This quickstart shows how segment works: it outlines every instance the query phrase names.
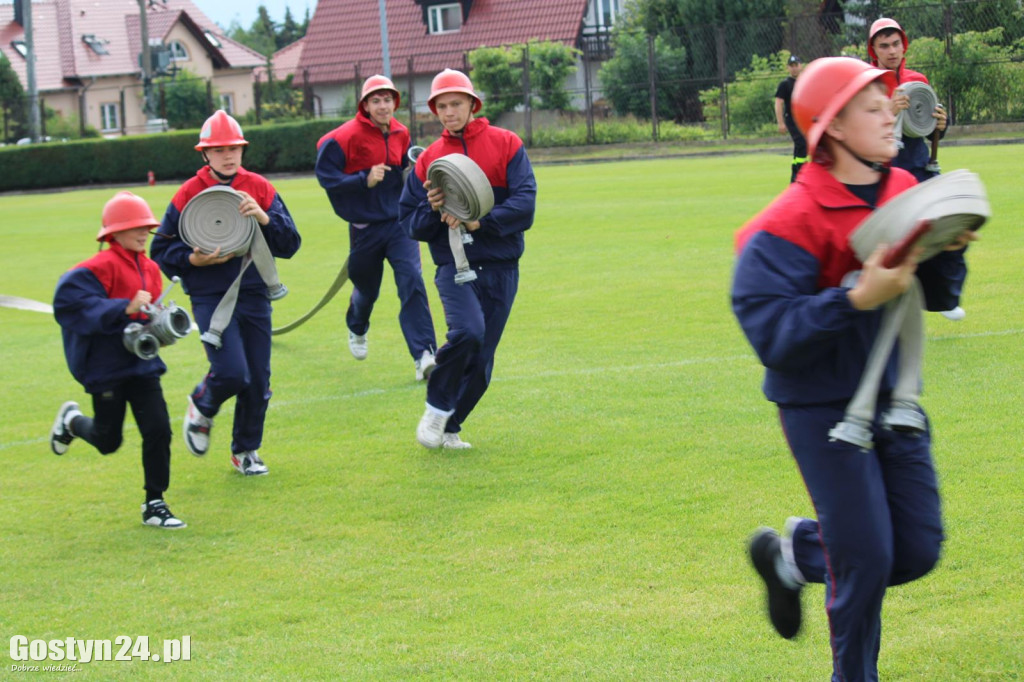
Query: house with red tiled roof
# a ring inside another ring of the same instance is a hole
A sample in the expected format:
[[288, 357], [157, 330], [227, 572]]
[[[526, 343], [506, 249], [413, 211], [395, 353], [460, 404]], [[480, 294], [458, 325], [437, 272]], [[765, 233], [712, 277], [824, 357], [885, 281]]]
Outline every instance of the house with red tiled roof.
[[[521, 44], [533, 40], [558, 42], [583, 50], [583, 59], [598, 61], [607, 58], [608, 33], [626, 0], [386, 0], [387, 49], [391, 76], [415, 110], [425, 110], [432, 76], [446, 67], [468, 70], [466, 54], [479, 47]], [[319, 0], [309, 26], [293, 86], [310, 86], [317, 115], [335, 115], [352, 111], [362, 79], [377, 73], [386, 73], [383, 57], [382, 20], [379, 3], [366, 0]]]
[[[148, 131], [153, 128], [144, 109], [144, 88], [141, 65], [143, 46], [139, 0], [44, 0], [31, 2], [31, 22], [37, 89], [43, 104], [66, 118], [73, 117], [111, 137]], [[146, 0], [146, 27], [150, 48], [170, 73], [184, 69], [208, 81], [219, 99], [213, 103], [240, 115], [253, 107], [252, 70], [266, 62], [262, 55], [230, 39], [189, 0]], [[0, 48], [25, 86], [27, 81], [24, 25], [16, 20], [14, 4], [0, 4]]]

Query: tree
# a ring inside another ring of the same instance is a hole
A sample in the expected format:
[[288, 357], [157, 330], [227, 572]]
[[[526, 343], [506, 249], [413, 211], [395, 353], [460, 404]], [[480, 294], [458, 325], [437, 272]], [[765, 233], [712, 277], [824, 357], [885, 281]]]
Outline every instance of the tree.
[[18, 77], [6, 56], [0, 53], [0, 106], [2, 118], [2, 142], [12, 142], [24, 136], [27, 132], [28, 124], [26, 107], [27, 103], [22, 85]]
[[[647, 35], [643, 33], [616, 32], [614, 39], [615, 55], [600, 68], [599, 77], [607, 96], [619, 115], [633, 115], [639, 118], [651, 118], [651, 103], [649, 83], [649, 48]], [[686, 107], [685, 102], [689, 95], [689, 87], [685, 82], [686, 49], [682, 47], [673, 45], [661, 35], [653, 39], [654, 74], [659, 118], [681, 120]]]
[[265, 6], [259, 5], [256, 19], [248, 29], [243, 28], [236, 21], [232, 23], [226, 34], [232, 39], [266, 56], [270, 56], [276, 51], [288, 46], [303, 37], [306, 33], [310, 20], [310, 13], [307, 7], [304, 23], [299, 24], [293, 17], [290, 8], [286, 8], [285, 17], [283, 23], [279, 25], [271, 19]]
[[[482, 47], [470, 52], [469, 57], [474, 82], [484, 95], [484, 116], [494, 118], [523, 104], [525, 91], [523, 78], [524, 44], [497, 47]], [[559, 42], [530, 40], [528, 44], [530, 64], [530, 83], [531, 105], [541, 109], [562, 111], [570, 107], [570, 96], [565, 87], [565, 81], [576, 69], [576, 61], [579, 51]]]
[[565, 88], [566, 79], [577, 70], [576, 60], [582, 52], [559, 42], [533, 40], [528, 43], [530, 60], [530, 72], [531, 92], [536, 94], [536, 105], [539, 109], [563, 111], [569, 108], [571, 102], [570, 94]]
[[[294, 74], [289, 74], [285, 79], [279, 80], [273, 78], [272, 70], [268, 68], [268, 79], [256, 81], [256, 90], [260, 108], [260, 118], [262, 122], [273, 120], [283, 121], [292, 120], [305, 119], [303, 89], [293, 87]], [[245, 115], [243, 121], [247, 123], [256, 123], [256, 110], [252, 109]]]
[[208, 91], [207, 81], [186, 69], [182, 69], [173, 79], [159, 79], [158, 84], [161, 95], [163, 111], [170, 127], [180, 129], [199, 128], [211, 113], [210, 106], [210, 95], [216, 102], [217, 96], [216, 91]]
[[[621, 102], [632, 101], [624, 107], [631, 111], [639, 106], [638, 81], [638, 73], [646, 75], [646, 69], [639, 71], [639, 66], [647, 62], [645, 47], [647, 35], [654, 36], [656, 75], [658, 85], [659, 117], [666, 115], [678, 122], [703, 120], [699, 89], [734, 74], [748, 65], [754, 54], [771, 55], [781, 49], [783, 36], [777, 19], [785, 14], [785, 0], [714, 0], [634, 0], [623, 21], [615, 30], [616, 50], [620, 45], [630, 53], [620, 63], [602, 71], [602, 82], [609, 92], [615, 91]], [[631, 80], [610, 83], [605, 77], [614, 79], [617, 75]]]
[[304, 29], [296, 23], [291, 13], [290, 6], [286, 9], [283, 23], [275, 38], [277, 49], [281, 49], [293, 43], [304, 35]]
[[481, 114], [493, 120], [503, 113], [510, 111], [523, 102], [524, 94], [522, 79], [523, 49], [521, 45], [499, 47], [482, 47], [470, 52], [468, 57], [472, 70], [472, 75], [475, 86], [483, 95], [484, 107]]

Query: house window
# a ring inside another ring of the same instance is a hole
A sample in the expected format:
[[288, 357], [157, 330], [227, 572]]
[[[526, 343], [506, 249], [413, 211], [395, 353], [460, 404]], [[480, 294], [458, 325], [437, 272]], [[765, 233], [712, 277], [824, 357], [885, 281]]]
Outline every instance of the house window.
[[189, 61], [189, 56], [188, 51], [182, 43], [178, 41], [172, 41], [169, 46], [171, 57], [171, 61]]
[[458, 31], [461, 27], [462, 23], [462, 9], [459, 3], [438, 5], [429, 7], [429, 32], [432, 34], [438, 34]]
[[17, 52], [24, 58], [27, 58], [27, 46], [24, 40], [15, 40], [10, 43], [12, 48]]
[[110, 132], [120, 130], [119, 115], [119, 104], [113, 103], [104, 103], [100, 105], [101, 127], [103, 132]]
[[206, 30], [204, 33], [206, 40], [212, 45], [217, 48], [221, 48], [222, 44], [216, 36], [210, 31]]
[[621, 14], [620, 0], [597, 0], [599, 5], [598, 20], [598, 25], [609, 28], [613, 27], [616, 21]]
[[234, 98], [232, 93], [221, 93], [219, 97], [220, 104], [220, 108], [230, 115], [234, 115]]

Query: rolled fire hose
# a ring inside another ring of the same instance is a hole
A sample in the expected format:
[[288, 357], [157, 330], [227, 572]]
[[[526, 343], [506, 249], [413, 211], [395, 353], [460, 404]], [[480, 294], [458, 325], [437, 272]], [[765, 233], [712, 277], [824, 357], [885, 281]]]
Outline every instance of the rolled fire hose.
[[287, 294], [287, 289], [279, 280], [273, 256], [254, 217], [241, 215], [238, 209], [244, 197], [227, 185], [214, 185], [194, 196], [181, 211], [179, 233], [183, 242], [205, 253], [214, 253], [219, 247], [223, 255], [232, 254], [243, 257], [240, 272], [216, 307], [208, 330], [201, 335], [201, 340], [219, 349], [223, 331], [229, 324], [235, 307], [242, 279], [248, 266], [253, 263], [267, 287], [270, 300], [278, 300]]
[[[452, 154], [433, 160], [426, 174], [433, 188], [440, 188], [446, 197], [441, 210], [457, 218], [464, 223], [479, 220], [490, 212], [494, 205], [493, 190], [485, 173], [472, 159], [462, 154]], [[476, 280], [476, 274], [471, 268], [465, 253], [464, 235], [469, 238], [468, 243], [472, 244], [472, 239], [462, 226], [459, 230], [449, 230], [449, 241], [457, 271], [454, 278], [457, 285]]]
[[[329, 303], [349, 278], [348, 273], [349, 264], [347, 257], [341, 269], [333, 282], [317, 304], [308, 312], [294, 321], [282, 327], [272, 329], [272, 335], [284, 334], [297, 328], [313, 317], [320, 310]], [[407, 157], [410, 163], [403, 172], [403, 182], [412, 171], [420, 154], [425, 150], [420, 146], [411, 146], [407, 152]]]
[[899, 90], [909, 98], [909, 108], [900, 111], [894, 124], [894, 134], [902, 148], [902, 137], [921, 138], [929, 136], [935, 129], [937, 122], [933, 115], [938, 104], [938, 98], [930, 85], [916, 80], [900, 85]]
[[[830, 430], [829, 439], [847, 442], [867, 450], [873, 449], [872, 427], [880, 384], [890, 356], [897, 342], [900, 350], [897, 381], [892, 393], [889, 410], [882, 418], [882, 426], [893, 430], [922, 431], [926, 428], [924, 417], [918, 406], [924, 345], [924, 327], [923, 320], [924, 294], [916, 277], [908, 290], [885, 305], [880, 330], [874, 342], [858, 387], [846, 410], [843, 420]], [[966, 229], [977, 230], [992, 214], [984, 187], [977, 175], [967, 170], [958, 170], [920, 184], [904, 192], [872, 213], [851, 235], [850, 244], [863, 263], [880, 243], [895, 244], [922, 220], [931, 220], [932, 228], [917, 244], [924, 248], [919, 261], [934, 257]]]

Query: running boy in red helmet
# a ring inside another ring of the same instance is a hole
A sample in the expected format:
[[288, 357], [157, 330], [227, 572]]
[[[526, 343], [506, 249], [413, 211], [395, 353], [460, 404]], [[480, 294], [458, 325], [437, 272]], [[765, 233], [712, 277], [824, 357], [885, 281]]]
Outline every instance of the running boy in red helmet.
[[[899, 23], [890, 18], [881, 18], [873, 22], [869, 30], [867, 50], [871, 63], [878, 67], [891, 71], [895, 76], [895, 88], [890, 101], [894, 115], [910, 108], [910, 97], [900, 90], [901, 85], [910, 82], [930, 83], [925, 75], [907, 68], [905, 56], [909, 46], [909, 39]], [[910, 171], [920, 183], [940, 174], [932, 165], [927, 138], [902, 136], [897, 156], [892, 160], [892, 166]], [[940, 139], [946, 135], [948, 121], [945, 109], [939, 104], [932, 114], [936, 121], [936, 126]], [[963, 320], [966, 314], [962, 307], [957, 306], [951, 309], [938, 311], [946, 318], [955, 321]], [[966, 278], [966, 263], [963, 271]]]
[[[180, 276], [191, 300], [195, 322], [204, 333], [209, 329], [215, 309], [241, 271], [243, 259], [221, 254], [219, 248], [210, 254], [190, 247], [180, 238], [179, 220], [186, 203], [205, 189], [218, 185], [228, 185], [242, 195], [239, 212], [256, 220], [273, 257], [289, 258], [296, 253], [302, 241], [286, 205], [267, 179], [242, 167], [243, 148], [248, 144], [237, 121], [220, 109], [204, 123], [197, 146], [206, 164], [179, 188], [168, 207], [151, 246], [151, 255], [168, 277]], [[244, 476], [263, 475], [269, 472], [257, 450], [262, 444], [265, 417], [270, 397], [271, 307], [266, 284], [253, 266], [244, 272], [231, 320], [221, 336], [221, 348], [203, 342], [211, 368], [189, 396], [183, 427], [186, 447], [193, 455], [202, 456], [208, 451], [213, 420], [224, 402], [236, 398], [231, 446], [231, 464]]]
[[402, 189], [402, 169], [408, 165], [409, 131], [393, 116], [400, 102], [400, 95], [390, 78], [375, 74], [364, 81], [358, 110], [354, 118], [319, 139], [315, 170], [319, 183], [326, 191], [336, 215], [349, 222], [350, 251], [348, 260], [349, 274], [354, 286], [346, 316], [350, 351], [357, 360], [365, 359], [368, 351], [367, 333], [370, 325], [370, 317], [379, 294], [385, 259], [391, 264], [400, 302], [399, 323], [409, 351], [415, 363], [417, 381], [427, 378], [435, 365], [436, 338], [423, 278], [419, 243], [409, 238], [398, 225], [398, 204]]
[[[825, 583], [835, 681], [877, 680], [882, 604], [887, 588], [918, 579], [930, 571], [939, 559], [943, 536], [938, 485], [932, 462], [930, 432], [887, 430], [873, 423], [874, 449], [869, 451], [829, 436], [856, 391], [879, 329], [883, 305], [901, 295], [918, 276], [930, 310], [955, 305], [964, 245], [974, 237], [972, 231], [961, 234], [950, 250], [919, 264], [915, 253], [892, 268], [883, 267], [884, 244], [861, 263], [849, 243], [849, 235], [871, 212], [917, 182], [909, 172], [887, 166], [896, 153], [889, 95], [895, 75], [851, 58], [827, 58], [813, 61], [798, 79], [792, 97], [793, 115], [806, 136], [811, 157], [793, 184], [737, 233], [738, 256], [732, 288], [732, 306], [743, 330], [766, 369], [763, 389], [767, 398], [777, 404], [783, 430], [815, 508], [817, 519], [790, 518], [782, 535], [767, 528], [755, 533], [748, 548], [752, 560], [766, 587], [769, 617], [779, 635], [794, 638], [802, 625], [801, 590], [806, 583]], [[887, 410], [896, 372], [893, 356], [880, 387], [879, 407]]]
[[[423, 447], [470, 448], [459, 436], [463, 424], [486, 390], [490, 382], [496, 348], [504, 331], [519, 284], [519, 260], [524, 250], [524, 233], [533, 223], [537, 188], [533, 170], [521, 139], [512, 132], [491, 126], [487, 119], [473, 117], [483, 105], [468, 76], [459, 71], [446, 69], [434, 77], [428, 104], [443, 126], [442, 136], [421, 154], [403, 190], [399, 216], [403, 228], [412, 238], [427, 242], [436, 268], [435, 281], [444, 309], [448, 329], [445, 343], [436, 354], [437, 365], [427, 384], [426, 409], [417, 428], [417, 439]], [[434, 160], [453, 153], [464, 154], [477, 163], [486, 174], [494, 193], [494, 207], [488, 215], [464, 225], [474, 240], [464, 248], [477, 279], [458, 285], [454, 280], [456, 269], [447, 233], [460, 227], [459, 219], [441, 211], [445, 194], [427, 181], [427, 171]]]
[[59, 280], [54, 295], [54, 315], [61, 328], [66, 360], [72, 374], [92, 397], [93, 417], [85, 417], [76, 401], [65, 402], [58, 412], [50, 434], [51, 450], [58, 455], [64, 455], [75, 438], [81, 438], [105, 455], [115, 452], [122, 443], [126, 408], [130, 405], [142, 439], [145, 503], [141, 506], [143, 524], [168, 529], [184, 528], [186, 524], [173, 515], [163, 498], [170, 479], [171, 435], [168, 413], [159, 377], [167, 370], [159, 356], [145, 359], [128, 350], [123, 340], [125, 327], [133, 321], [145, 320], [144, 306], [160, 298], [163, 286], [159, 267], [144, 254], [150, 232], [159, 225], [145, 200], [129, 192], [120, 192], [106, 203], [97, 240], [110, 246], [66, 272]]
[[[891, 71], [895, 77], [891, 105], [894, 115], [910, 107], [909, 97], [900, 90], [900, 85], [910, 82], [930, 83], [925, 75], [907, 68], [905, 55], [910, 43], [906, 33], [894, 19], [882, 18], [874, 21], [869, 30], [867, 50], [871, 63], [879, 68]], [[893, 166], [907, 170], [922, 182], [939, 173], [928, 168], [930, 156], [926, 138], [916, 137], [904, 137], [898, 154], [892, 162]], [[947, 116], [943, 107], [937, 106], [932, 115], [936, 120], [936, 129], [944, 136], [947, 126]]]

